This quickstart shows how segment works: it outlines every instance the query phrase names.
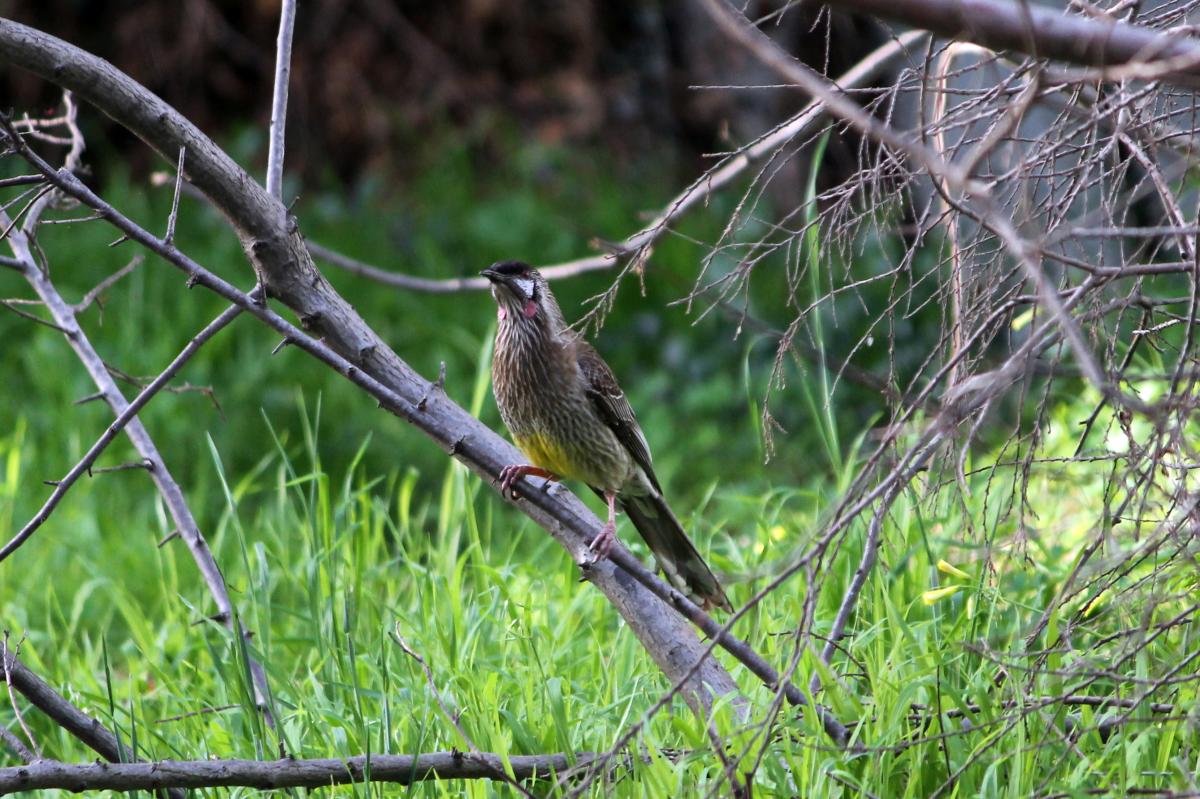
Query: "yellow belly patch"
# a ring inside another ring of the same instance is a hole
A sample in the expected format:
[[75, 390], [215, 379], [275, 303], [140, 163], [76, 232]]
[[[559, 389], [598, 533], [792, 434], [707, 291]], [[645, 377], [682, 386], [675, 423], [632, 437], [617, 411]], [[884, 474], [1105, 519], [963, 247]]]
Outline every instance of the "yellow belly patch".
[[562, 477], [573, 479], [582, 479], [580, 473], [569, 453], [560, 445], [543, 434], [536, 433], [528, 436], [514, 436], [514, 443], [526, 456], [533, 465], [546, 469]]

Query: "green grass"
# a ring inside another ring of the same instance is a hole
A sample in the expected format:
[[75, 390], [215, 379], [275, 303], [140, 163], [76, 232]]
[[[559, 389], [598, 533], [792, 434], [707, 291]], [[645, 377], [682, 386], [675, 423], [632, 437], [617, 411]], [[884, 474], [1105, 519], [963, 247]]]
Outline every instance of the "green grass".
[[[271, 357], [275, 339], [245, 318], [216, 338], [184, 376], [216, 387], [223, 414], [197, 394], [159, 397], [143, 417], [184, 487], [268, 672], [280, 725], [272, 731], [252, 708], [241, 645], [207, 618], [215, 609], [180, 542], [154, 546], [171, 526], [141, 471], [99, 476], [76, 487], [46, 527], [0, 568], [0, 615], [27, 664], [147, 758], [275, 757], [281, 747], [300, 758], [467, 748], [398, 638], [426, 659], [441, 695], [477, 747], [506, 754], [607, 750], [669, 687], [629, 630], [551, 539], [411, 430], [291, 349]], [[821, 696], [870, 754], [833, 750], [811, 719], [785, 707], [769, 741], [755, 728], [741, 730], [726, 706], [718, 721], [747, 770], [766, 745], [755, 779], [755, 796], [1022, 797], [1058, 792], [1190, 789], [1198, 779], [1195, 681], [1162, 688], [1153, 698], [1179, 708], [1178, 718], [1157, 718], [1143, 705], [1110, 737], [1094, 730], [1108, 710], [1057, 705], [1017, 712], [1010, 704], [1069, 693], [1137, 698], [1139, 682], [1164, 675], [1197, 649], [1192, 624], [1173, 627], [1138, 649], [1118, 633], [1178, 615], [1197, 588], [1186, 557], [1141, 587], [1154, 562], [1131, 569], [1098, 598], [1084, 592], [1054, 613], [1040, 638], [1024, 641], [1076, 565], [1099, 511], [1106, 463], [1034, 468], [1025, 525], [1002, 509], [1013, 493], [1013, 469], [971, 474], [965, 500], [924, 474], [888, 514], [880, 557]], [[820, 534], [820, 525], [861, 462], [860, 434], [878, 410], [842, 386], [831, 403], [828, 380], [788, 364], [789, 386], [771, 406], [784, 427], [774, 461], [764, 467], [758, 408], [774, 353], [769, 340], [732, 340], [724, 323], [712, 319], [694, 328], [681, 308], [662, 309], [695, 265], [700, 249], [680, 237], [656, 251], [647, 297], [628, 289], [599, 340], [639, 410], [675, 507], [741, 605]], [[416, 275], [467, 274], [502, 256], [546, 262], [577, 255], [591, 234], [620, 238], [638, 211], [657, 204], [602, 170], [533, 149], [488, 181], [456, 150], [396, 196], [304, 200], [298, 210], [307, 236]], [[2, 314], [6, 386], [0, 401], [0, 536], [12, 535], [46, 496], [43, 480], [61, 475], [105, 427], [105, 408], [70, 403], [91, 391], [58, 334]], [[388, 292], [334, 275], [361, 312], [425, 375], [446, 362], [450, 395], [498, 428], [484, 367], [493, 309], [487, 296], [436, 298]], [[89, 310], [85, 325], [103, 354], [135, 375], [155, 372], [221, 306], [152, 262], [114, 289], [103, 314]], [[633, 771], [589, 796], [703, 796], [722, 779], [702, 724], [678, 701], [648, 720], [634, 742]], [[776, 665], [790, 662], [797, 625], [811, 606], [813, 632], [826, 633], [860, 556], [864, 527], [858, 523], [822, 565], [818, 595], [800, 574], [748, 612], [735, 631]], [[64, 292], [71, 300], [130, 255], [105, 248], [111, 232], [89, 224], [55, 229], [44, 241]], [[238, 247], [217, 218], [192, 205], [181, 220], [180, 243], [202, 262], [245, 285], [248, 276]], [[429, 782], [411, 788], [348, 786], [337, 795], [491, 796], [508, 790], [489, 783]], [[1097, 398], [1085, 396], [1055, 406], [1041, 454], [1070, 453], [1075, 422]], [[86, 762], [94, 755], [27, 707], [24, 713], [47, 757]], [[163, 220], [168, 199], [116, 180], [107, 193], [142, 221]], [[722, 652], [758, 720], [768, 712], [773, 695]], [[568, 310], [607, 283], [597, 276], [561, 286]], [[711, 233], [722, 217], [720, 208], [689, 222], [695, 235]], [[967, 466], [983, 468], [1012, 453], [981, 448]], [[1107, 557], [1134, 551], [1134, 536], [1120, 530]], [[798, 683], [818, 667], [812, 651], [804, 650]], [[0, 723], [17, 730], [8, 703], [0, 702]], [[1047, 669], [1021, 670], [1045, 648]], [[1084, 668], [1112, 666], [1116, 673], [1091, 679]], [[17, 277], [0, 271], [6, 294], [17, 292]], [[567, 209], [598, 228], [577, 231]], [[122, 441], [103, 463], [130, 457]], [[622, 538], [645, 553], [625, 524]], [[943, 559], [968, 576], [938, 569]]]
[[[606, 750], [668, 685], [598, 592], [578, 580], [575, 566], [548, 536], [506, 509], [458, 464], [443, 469], [438, 491], [420, 492], [412, 469], [372, 476], [360, 463], [339, 474], [324, 470], [319, 452], [326, 420], [317, 403], [309, 406], [302, 440], [281, 444], [244, 475], [225, 474], [215, 446], [204, 460], [226, 498], [209, 538], [269, 674], [281, 726], [266, 730], [251, 706], [238, 646], [219, 625], [199, 623], [212, 609], [184, 547], [152, 545], [164, 525], [149, 502], [118, 515], [88, 511], [89, 491], [71, 499], [72, 519], [95, 518], [91, 536], [45, 532], [19, 553], [20, 570], [6, 569], [5, 619], [30, 665], [149, 758], [264, 757], [283, 748], [301, 758], [415, 752], [468, 747], [438, 707], [418, 664], [397, 646], [396, 635], [426, 658], [444, 699], [480, 750], [510, 753]], [[821, 695], [843, 720], [860, 719], [859, 744], [897, 746], [920, 734], [935, 735], [957, 721], [932, 717], [925, 728], [907, 719], [914, 703], [948, 712], [966, 710], [979, 731], [950, 738], [943, 754], [936, 740], [881, 755], [854, 756], [830, 750], [811, 724], [786, 711], [755, 781], [760, 795], [855, 795], [829, 774], [881, 796], [932, 795], [952, 771], [969, 764], [944, 796], [1026, 797], [1037, 787], [1187, 787], [1196, 770], [1181, 741], [1196, 738], [1188, 720], [1151, 723], [1145, 713], [1106, 741], [1089, 732], [1071, 743], [1061, 738], [1062, 709], [1054, 708], [1007, 729], [1004, 702], [1068, 691], [1071, 680], [1049, 677], [996, 687], [994, 665], [964, 644], [1011, 652], [1072, 564], [1074, 542], [1038, 540], [1032, 567], [998, 548], [984, 571], [983, 541], [972, 547], [958, 535], [965, 521], [953, 507], [933, 513], [901, 498], [889, 523], [883, 560], [863, 597], [848, 646], [854, 665], [839, 656], [841, 683]], [[820, 492], [779, 492], [757, 498], [718, 491], [703, 516], [738, 536], [701, 534], [718, 569], [738, 574], [773, 568], [811, 527], [824, 500]], [[700, 726], [678, 703], [672, 712], [657, 714], [636, 740], [638, 751], [687, 750], [695, 753], [676, 764], [656, 756], [612, 788], [596, 788], [590, 795], [701, 795], [719, 773]], [[737, 630], [775, 663], [787, 663], [806, 588], [799, 578], [755, 608]], [[826, 586], [815, 606], [817, 632], [829, 623], [857, 557], [857, 531], [825, 576]], [[1190, 646], [1194, 632], [1173, 632], [1129, 666], [1131, 674], [1156, 674]], [[90, 753], [31, 709], [25, 711], [47, 756], [84, 761]], [[934, 565], [943, 557], [965, 570], [960, 592], [927, 606], [921, 595], [948, 580]], [[23, 456], [18, 437], [0, 442], [0, 461], [8, 464], [0, 492], [5, 498], [25, 485], [13, 465]], [[1098, 639], [1130, 622], [1126, 607], [1103, 607], [1080, 637]], [[411, 795], [489, 795], [499, 788], [450, 782], [414, 786]], [[758, 714], [766, 712], [770, 694], [723, 655]], [[747, 600], [752, 584], [732, 587], [735, 605]], [[1097, 711], [1081, 709], [1076, 724], [1093, 727]], [[1194, 689], [1171, 698], [1185, 709], [1194, 703]], [[172, 717], [215, 707], [218, 713]], [[1181, 605], [1157, 608], [1164, 618]]]
[[[252, 706], [237, 646], [220, 626], [199, 621], [212, 610], [184, 548], [152, 546], [164, 523], [146, 501], [119, 515], [89, 508], [90, 491], [73, 498], [64, 530], [91, 517], [95, 529], [78, 535], [40, 534], [4, 572], [5, 619], [30, 665], [149, 758], [264, 757], [285, 749], [298, 757], [417, 752], [468, 746], [439, 709], [419, 666], [393, 639], [397, 635], [427, 660], [443, 697], [479, 749], [508, 753], [606, 750], [668, 687], [629, 631], [547, 535], [502, 505], [459, 465], [443, 467], [438, 488], [424, 493], [411, 469], [373, 475], [358, 463], [337, 474], [321, 466], [321, 438], [329, 422], [317, 401], [302, 409], [303, 436], [279, 446], [243, 475], [225, 473], [215, 446], [204, 460], [226, 499], [209, 537], [269, 674], [281, 725], [265, 730]], [[858, 756], [831, 751], [811, 723], [786, 712], [756, 778], [758, 794], [852, 796], [848, 783], [880, 796], [930, 796], [961, 768], [945, 796], [1032, 796], [1036, 790], [1134, 786], [1185, 789], [1196, 776], [1194, 729], [1187, 718], [1155, 722], [1147, 710], [1106, 741], [1093, 731], [1066, 741], [1063, 708], [1055, 706], [1010, 726], [1006, 702], [1073, 691], [1073, 679], [1044, 675], [995, 686], [996, 665], [967, 645], [1020, 655], [1020, 632], [1029, 630], [1078, 553], [1069, 509], [1045, 535], [1030, 540], [1029, 560], [997, 544], [1005, 529], [973, 543], [962, 540], [965, 520], [952, 502], [940, 511], [905, 497], [890, 518], [882, 561], [862, 599], [836, 683], [821, 696], [842, 719], [863, 719], [856, 740], [900, 751]], [[775, 567], [811, 529], [829, 496], [817, 489], [748, 496], [717, 490], [694, 525], [721, 571], [746, 574]], [[691, 750], [678, 764], [654, 757], [615, 786], [592, 790], [592, 796], [701, 795], [720, 773], [697, 721], [679, 704], [655, 716], [636, 740], [638, 751]], [[787, 663], [806, 588], [798, 577], [752, 611], [737, 630], [774, 663]], [[1126, 666], [1131, 677], [1161, 674], [1194, 645], [1194, 631], [1172, 630]], [[857, 558], [858, 529], [827, 572], [816, 610], [816, 632], [826, 630]], [[1102, 603], [1076, 634], [1074, 658], [1086, 654], [1088, 644], [1137, 621], [1138, 608]], [[40, 744], [52, 757], [86, 761], [90, 755], [62, 731], [26, 710]], [[913, 737], [937, 735], [962, 719], [909, 720], [912, 704], [965, 713], [977, 731], [909, 745]], [[22, 440], [12, 435], [0, 442], [0, 462], [7, 464], [0, 497], [33, 487], [18, 472]], [[500, 789], [482, 784], [426, 783], [407, 792], [419, 796], [489, 795]], [[771, 694], [724, 655], [758, 715], [766, 711]], [[1074, 724], [1094, 729], [1101, 712], [1073, 708]], [[928, 605], [921, 595], [949, 583], [960, 591]], [[1186, 709], [1197, 699], [1191, 686], [1164, 698]], [[1037, 496], [1052, 496], [1062, 488], [1049, 478], [1036, 483]], [[969, 577], [949, 577], [934, 564], [950, 560]], [[754, 584], [733, 585], [733, 603], [745, 603]], [[1177, 599], [1153, 610], [1157, 621], [1183, 606]], [[724, 718], [734, 743], [754, 740]], [[1066, 651], [1049, 663], [1061, 667], [1073, 655]], [[1109, 695], [1103, 683], [1081, 692]], [[170, 719], [214, 707], [220, 712]]]

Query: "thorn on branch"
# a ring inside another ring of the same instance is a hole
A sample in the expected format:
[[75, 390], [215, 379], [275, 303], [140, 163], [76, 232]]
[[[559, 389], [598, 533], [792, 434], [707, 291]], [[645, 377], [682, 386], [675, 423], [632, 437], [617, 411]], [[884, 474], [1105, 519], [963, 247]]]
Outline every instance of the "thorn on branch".
[[416, 407], [418, 411], [425, 411], [430, 395], [435, 392], [444, 393], [444, 389], [446, 376], [446, 363], [442, 360], [439, 367], [439, 375], [436, 381], [428, 385], [424, 394], [417, 404]]
[[271, 350], [271, 355], [275, 355], [279, 353], [283, 348], [293, 343], [291, 337], [285, 337]]
[[159, 549], [163, 548], [166, 544], [175, 539], [180, 537], [180, 532], [177, 528], [172, 530], [166, 535], [158, 541], [156, 547]]

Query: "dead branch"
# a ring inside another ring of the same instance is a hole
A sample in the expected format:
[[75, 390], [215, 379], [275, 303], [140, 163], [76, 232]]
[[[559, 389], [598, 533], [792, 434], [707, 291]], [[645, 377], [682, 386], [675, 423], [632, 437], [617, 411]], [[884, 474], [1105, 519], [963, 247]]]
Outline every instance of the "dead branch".
[[[1057, 8], [999, 0], [916, 0], [912, 2], [896, 3], [885, 0], [833, 0], [832, 6], [910, 25], [950, 38], [973, 42], [992, 49], [1005, 50], [1094, 67], [1114, 67], [1163, 61], [1161, 74], [1143, 74], [1145, 78], [1156, 77], [1185, 86], [1195, 86], [1200, 79], [1200, 47], [1188, 36], [1170, 34], [1112, 19], [1100, 20], [1064, 13]], [[1107, 79], [1118, 79], [1124, 75], [1115, 70], [1106, 70]]]
[[589, 754], [507, 755], [451, 751], [414, 755], [377, 755], [319, 759], [159, 761], [151, 763], [71, 764], [45, 760], [26, 765], [0, 769], [0, 792], [59, 789], [77, 792], [97, 790], [130, 791], [171, 788], [182, 797], [184, 789], [242, 786], [266, 790], [290, 788], [319, 788], [337, 785], [383, 783], [406, 785], [429, 780], [496, 779], [511, 766], [512, 779], [523, 781], [544, 779], [589, 762]]
[[103, 311], [103, 298], [104, 293], [123, 278], [128, 275], [144, 262], [144, 255], [138, 254], [132, 258], [128, 264], [101, 281], [84, 295], [79, 302], [72, 306], [73, 312], [77, 315], [88, 309], [93, 303], [97, 303]]

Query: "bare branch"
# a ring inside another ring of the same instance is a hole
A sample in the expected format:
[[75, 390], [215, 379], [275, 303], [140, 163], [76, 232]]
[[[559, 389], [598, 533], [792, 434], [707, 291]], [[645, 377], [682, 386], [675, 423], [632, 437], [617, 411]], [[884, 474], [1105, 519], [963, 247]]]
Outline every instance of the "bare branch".
[[184, 179], [184, 167], [186, 155], [186, 147], [180, 147], [171, 210], [168, 217], [164, 241], [169, 244], [173, 243], [178, 216], [179, 205]]
[[6, 188], [15, 186], [34, 185], [42, 183], [45, 179], [40, 175], [24, 175], [10, 178], [0, 179], [0, 188]]
[[266, 188], [268, 193], [276, 199], [282, 199], [282, 183], [287, 105], [293, 32], [296, 12], [296, 0], [282, 0], [277, 47], [271, 119]]
[[68, 330], [50, 321], [41, 318], [24, 310], [20, 309], [14, 301], [0, 299], [0, 306], [25, 319], [50, 328], [64, 334], [68, 334]]
[[182, 793], [182, 789], [243, 786], [267, 790], [289, 788], [319, 788], [334, 785], [380, 783], [406, 785], [429, 780], [496, 779], [510, 765], [514, 780], [544, 779], [590, 762], [589, 754], [511, 755], [505, 757], [490, 753], [471, 754], [453, 751], [415, 755], [366, 755], [321, 759], [160, 761], [152, 763], [106, 764], [68, 764], [50, 760], [0, 770], [0, 792], [60, 789], [78, 792], [93, 790], [127, 791], [172, 788]]
[[[1056, 8], [1007, 0], [915, 0], [899, 3], [882, 0], [834, 0], [831, 6], [892, 20], [933, 32], [946, 37], [973, 42], [997, 50], [1008, 50], [1090, 66], [1109, 67], [1160, 60], [1169, 60], [1169, 66], [1162, 74], [1142, 77], [1159, 77], [1186, 86], [1195, 86], [1200, 79], [1200, 47], [1188, 36], [1169, 34], [1111, 19], [1101, 21], [1064, 13]], [[1119, 79], [1123, 75], [1113, 72], [1108, 79]]]
[[[890, 490], [881, 498], [880, 503], [869, 524], [860, 561], [846, 590], [821, 653], [821, 658], [826, 664], [830, 664], [863, 589], [876, 561], [881, 538], [883, 523], [896, 497], [912, 477], [906, 479], [896, 480]], [[820, 673], [814, 672], [809, 682], [809, 692], [815, 694], [821, 686]]]
[[11, 650], [14, 659], [20, 648], [20, 642], [15, 649], [10, 650], [9, 643], [9, 631], [4, 629], [0, 647], [0, 671], [3, 675], [6, 684], [11, 706], [19, 724], [33, 750], [32, 753], [26, 750], [26, 761], [42, 759], [42, 752], [33, 734], [27, 724], [16, 698], [13, 678], [9, 668], [9, 654]]

